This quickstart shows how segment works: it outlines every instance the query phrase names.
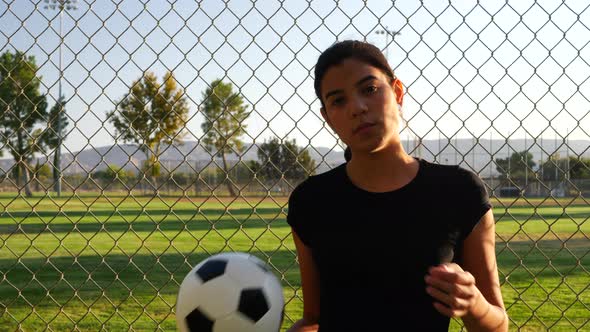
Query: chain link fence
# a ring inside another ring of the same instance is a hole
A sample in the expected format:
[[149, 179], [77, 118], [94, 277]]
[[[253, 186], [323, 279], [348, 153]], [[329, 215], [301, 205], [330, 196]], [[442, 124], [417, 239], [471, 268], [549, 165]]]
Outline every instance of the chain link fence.
[[[437, 163], [461, 165], [477, 172], [487, 183], [497, 221], [497, 250], [500, 279], [512, 330], [590, 330], [590, 202], [590, 7], [586, 1], [237, 1], [4, 0], [0, 2], [0, 192], [0, 330], [174, 330], [174, 301], [181, 279], [199, 261], [219, 251], [248, 251], [267, 261], [281, 278], [286, 298], [285, 328], [302, 315], [302, 299], [296, 255], [285, 219], [289, 192], [308, 175], [322, 173], [343, 162], [343, 146], [323, 123], [313, 88], [313, 67], [320, 52], [339, 39], [363, 39], [381, 47], [407, 89], [403, 111], [406, 124], [401, 133], [407, 152]], [[461, 330], [461, 321], [453, 321], [451, 329]]]

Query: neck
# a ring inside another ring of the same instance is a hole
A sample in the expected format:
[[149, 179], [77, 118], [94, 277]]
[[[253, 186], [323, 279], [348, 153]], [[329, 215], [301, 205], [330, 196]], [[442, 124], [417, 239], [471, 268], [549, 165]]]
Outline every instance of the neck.
[[398, 189], [409, 183], [416, 175], [419, 167], [418, 163], [412, 156], [408, 155], [400, 144], [391, 148], [372, 153], [352, 152], [352, 158], [346, 166], [348, 175], [351, 181], [357, 186], [368, 191], [377, 192], [384, 192]]

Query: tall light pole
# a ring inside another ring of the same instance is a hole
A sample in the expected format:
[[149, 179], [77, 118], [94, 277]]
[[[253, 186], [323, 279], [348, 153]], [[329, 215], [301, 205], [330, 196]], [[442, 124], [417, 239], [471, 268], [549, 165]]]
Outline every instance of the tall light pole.
[[526, 141], [526, 130], [524, 133], [524, 152], [525, 150], [524, 157], [524, 189], [526, 193], [527, 186], [529, 185], [529, 149], [527, 148]]
[[62, 65], [62, 49], [63, 39], [62, 35], [63, 27], [63, 14], [64, 10], [77, 10], [77, 5], [76, 7], [77, 0], [44, 0], [46, 4], [44, 7], [45, 9], [58, 10], [59, 12], [59, 35], [60, 39], [59, 48], [59, 68], [58, 91], [58, 100], [59, 108], [56, 120], [58, 140], [55, 152], [56, 155], [54, 168], [56, 172], [56, 176], [57, 180], [54, 188], [59, 198], [61, 195], [61, 184], [62, 180], [61, 163], [62, 127], [61, 129], [62, 120], [61, 119], [63, 110], [62, 95], [62, 87], [61, 80], [63, 76]]
[[385, 51], [385, 56], [388, 60], [388, 52], [389, 40], [389, 36], [392, 36], [392, 40], [393, 39], [395, 35], [399, 35], [402, 33], [401, 32], [388, 29], [388, 28], [386, 25], [384, 29], [379, 29], [374, 32], [377, 34], [384, 34], [386, 38]]

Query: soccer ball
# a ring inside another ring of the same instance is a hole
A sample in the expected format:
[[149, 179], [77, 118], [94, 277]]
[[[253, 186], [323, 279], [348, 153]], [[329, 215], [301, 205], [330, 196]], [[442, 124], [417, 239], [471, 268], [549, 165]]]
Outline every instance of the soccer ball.
[[251, 331], [270, 332], [278, 332], [282, 323], [284, 302], [281, 284], [278, 279], [266, 266], [261, 260], [252, 255], [244, 253], [222, 253], [207, 258], [194, 267], [185, 277], [179, 288], [176, 305], [176, 320], [178, 330], [182, 332], [223, 332], [234, 331], [247, 332]]

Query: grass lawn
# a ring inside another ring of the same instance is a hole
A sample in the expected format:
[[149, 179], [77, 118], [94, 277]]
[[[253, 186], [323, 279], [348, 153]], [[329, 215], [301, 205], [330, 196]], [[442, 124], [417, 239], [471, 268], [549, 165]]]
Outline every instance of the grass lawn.
[[[299, 275], [294, 248], [286, 221], [286, 198], [245, 198], [231, 199], [172, 197], [165, 198], [89, 195], [60, 198], [36, 197], [26, 200], [4, 192], [0, 197], [0, 331], [13, 331], [20, 328], [27, 331], [50, 329], [57, 331], [76, 329], [86, 331], [114, 330], [175, 330], [174, 305], [178, 286], [190, 268], [209, 255], [222, 251], [248, 251], [270, 263], [283, 282], [286, 305], [285, 328], [302, 314], [302, 306]], [[512, 323], [510, 330], [537, 331], [550, 329], [555, 331], [590, 330], [590, 205], [582, 200], [536, 200], [493, 200], [497, 226], [497, 252], [503, 295]], [[455, 321], [451, 330], [460, 329]]]

